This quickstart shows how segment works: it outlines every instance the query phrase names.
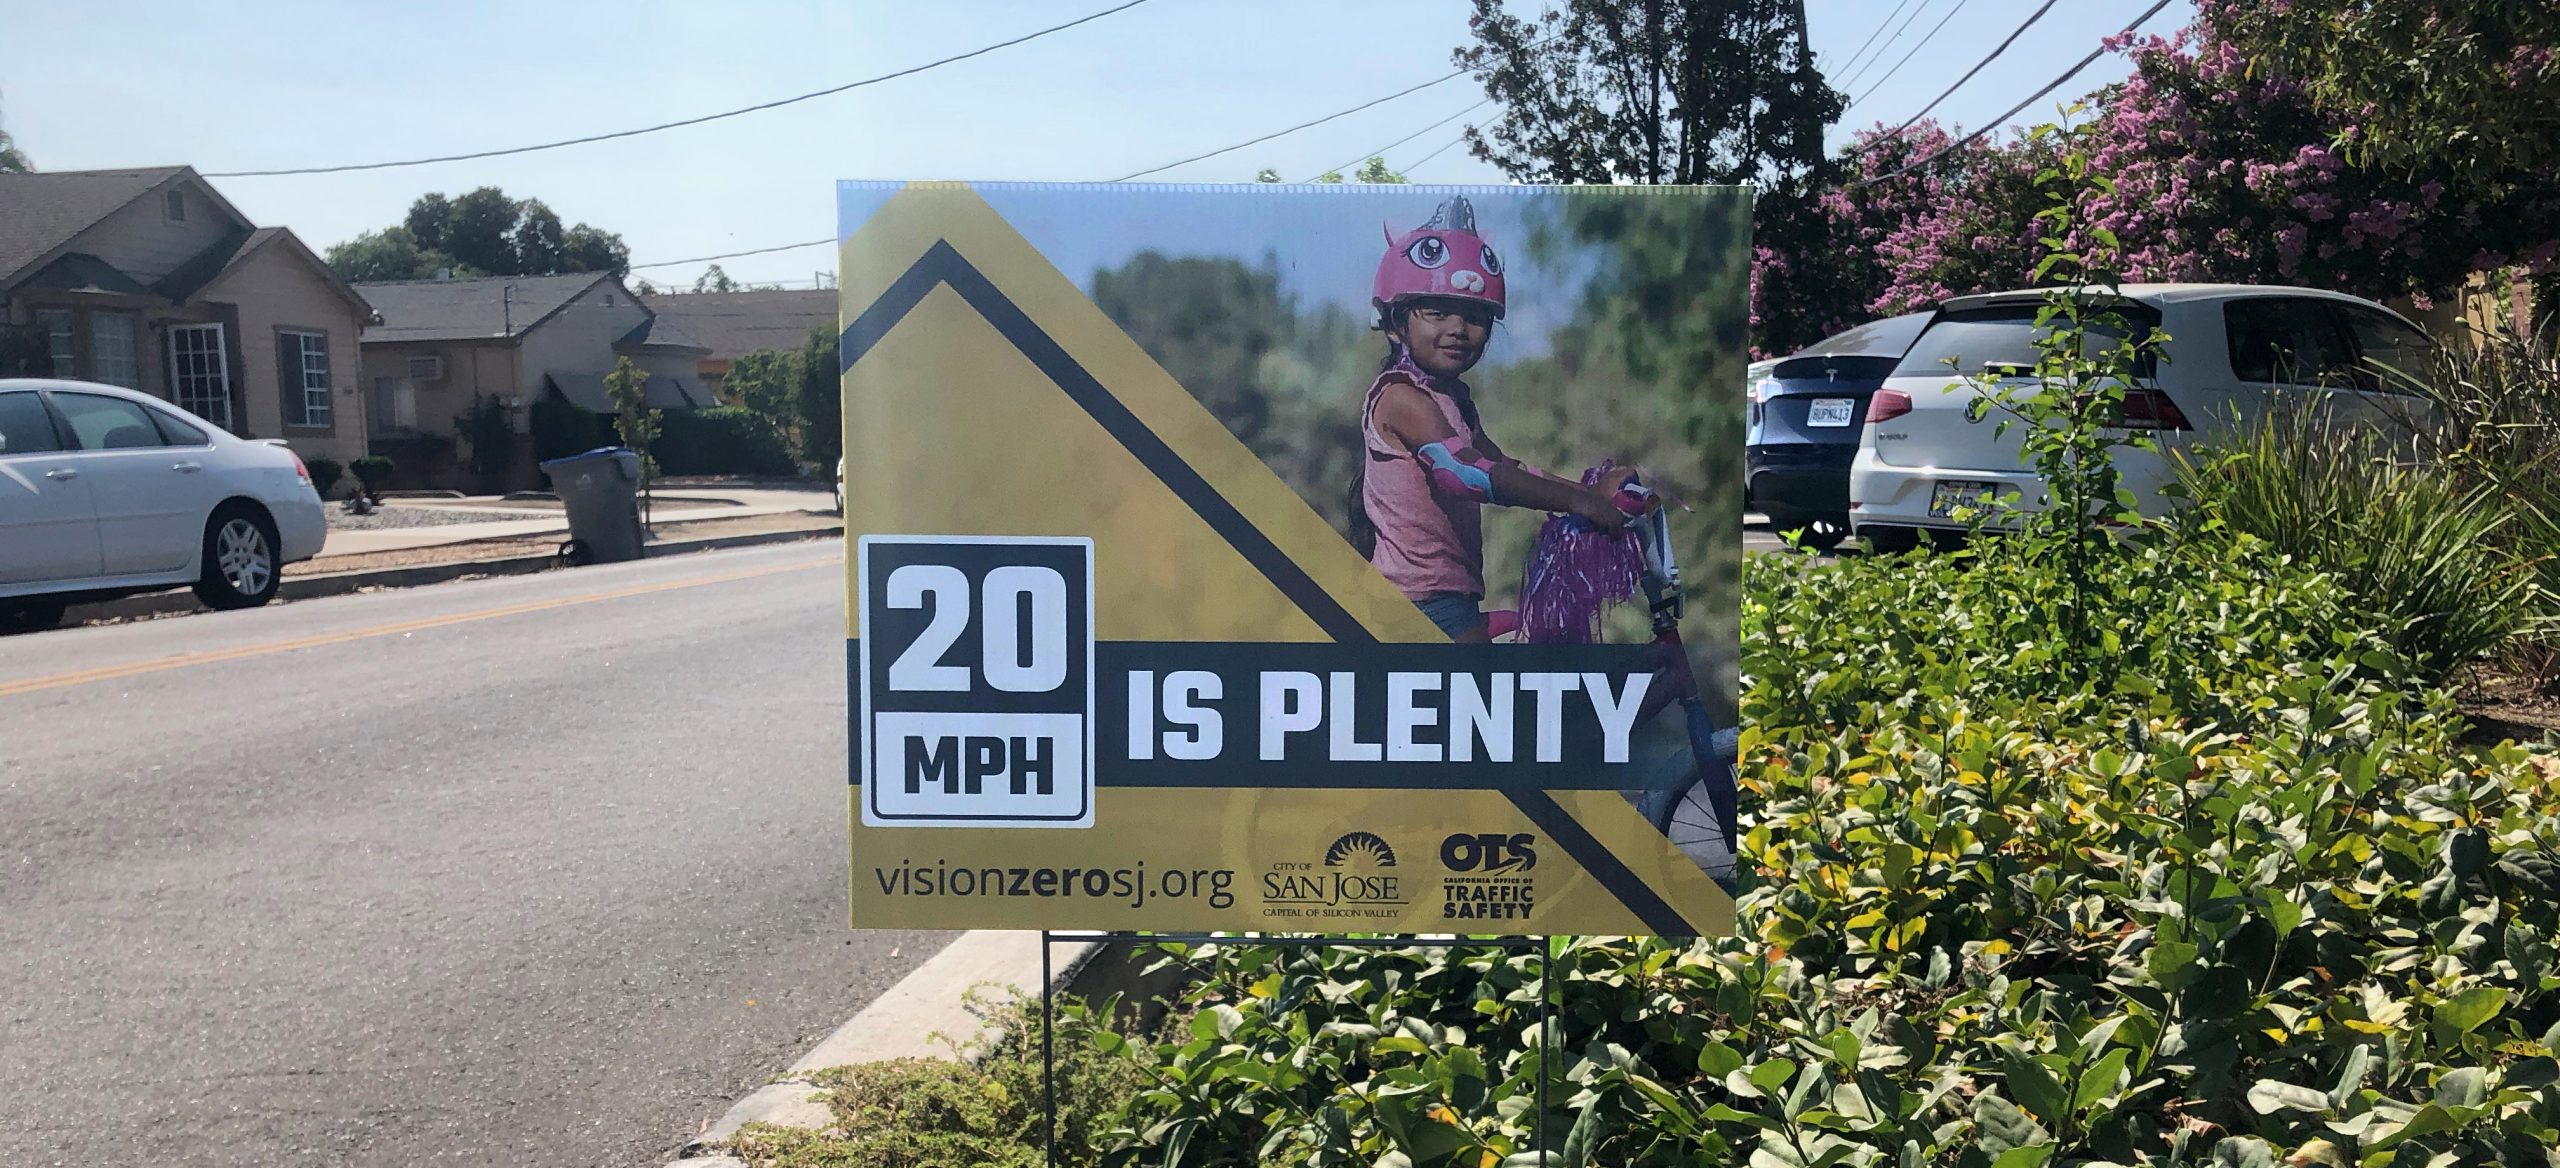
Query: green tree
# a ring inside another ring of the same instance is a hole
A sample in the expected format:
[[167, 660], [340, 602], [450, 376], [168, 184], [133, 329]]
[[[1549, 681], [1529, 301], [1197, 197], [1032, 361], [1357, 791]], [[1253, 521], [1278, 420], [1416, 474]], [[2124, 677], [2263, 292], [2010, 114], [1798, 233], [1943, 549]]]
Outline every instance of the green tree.
[[745, 409], [796, 451], [801, 449], [803, 423], [801, 403], [805, 354], [796, 350], [761, 350], [736, 357], [723, 377], [721, 389], [729, 404]]
[[456, 431], [464, 446], [466, 463], [483, 493], [494, 493], [501, 489], [507, 471], [513, 463], [516, 439], [511, 412], [499, 398], [493, 395], [475, 393], [470, 407], [454, 419]]
[[345, 279], [368, 280], [432, 278], [448, 267], [458, 275], [547, 275], [590, 272], [626, 273], [629, 265], [629, 250], [618, 235], [581, 223], [564, 228], [557, 214], [538, 199], [513, 200], [497, 187], [481, 187], [454, 198], [432, 192], [414, 200], [401, 223], [328, 248], [331, 266]]
[[23, 152], [18, 148], [4, 127], [0, 127], [0, 173], [33, 173], [35, 168]]
[[642, 466], [643, 491], [656, 473], [656, 464], [649, 450], [661, 428], [660, 411], [648, 406], [645, 389], [649, 374], [637, 368], [630, 358], [626, 356], [617, 359], [616, 367], [606, 378], [608, 394], [616, 412], [615, 429], [623, 444], [639, 455]]
[[1147, 250], [1117, 269], [1096, 273], [1091, 291], [1092, 300], [1248, 445], [1254, 444], [1271, 420], [1270, 402], [1257, 377], [1262, 360], [1282, 343], [1293, 311], [1280, 289], [1274, 260], [1255, 268], [1227, 257], [1171, 257]]
[[823, 325], [813, 327], [800, 357], [801, 380], [799, 413], [802, 442], [801, 457], [814, 465], [821, 474], [830, 473], [834, 462], [842, 453], [841, 373], [839, 363], [839, 336], [834, 329]]
[[406, 225], [397, 225], [377, 231], [362, 233], [355, 239], [329, 247], [324, 258], [334, 272], [348, 281], [375, 281], [433, 279], [448, 269], [458, 276], [477, 276], [485, 273], [459, 262], [442, 252], [421, 247]]
[[714, 263], [698, 276], [691, 290], [697, 293], [710, 292], [726, 293], [740, 290], [737, 282], [727, 275], [720, 265]]
[[2303, 82], [2315, 103], [2343, 125], [2336, 144], [2353, 162], [2397, 169], [2503, 170], [2513, 168], [2546, 173], [2560, 158], [2560, 5], [2530, 2], [2483, 3], [2479, 0], [2363, 0], [2345, 5], [2207, 3], [2203, 15], [2250, 58]]
[[1781, 180], [1823, 164], [1823, 131], [1844, 109], [1844, 99], [1822, 77], [1808, 48], [1804, 0], [1570, 0], [1531, 19], [1512, 14], [1503, 0], [1476, 0], [1470, 27], [1477, 43], [1454, 54], [1505, 110], [1498, 123], [1468, 135], [1475, 153], [1524, 182], [1730, 184]]

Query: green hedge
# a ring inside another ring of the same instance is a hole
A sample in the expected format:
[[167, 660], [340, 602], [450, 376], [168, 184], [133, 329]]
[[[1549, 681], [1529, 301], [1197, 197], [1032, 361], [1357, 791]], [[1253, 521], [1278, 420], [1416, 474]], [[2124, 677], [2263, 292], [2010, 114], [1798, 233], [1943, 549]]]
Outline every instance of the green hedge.
[[792, 474], [797, 469], [784, 439], [763, 419], [742, 407], [721, 407], [695, 411], [666, 411], [662, 416], [662, 429], [651, 449], [663, 475], [734, 475], [779, 476]]

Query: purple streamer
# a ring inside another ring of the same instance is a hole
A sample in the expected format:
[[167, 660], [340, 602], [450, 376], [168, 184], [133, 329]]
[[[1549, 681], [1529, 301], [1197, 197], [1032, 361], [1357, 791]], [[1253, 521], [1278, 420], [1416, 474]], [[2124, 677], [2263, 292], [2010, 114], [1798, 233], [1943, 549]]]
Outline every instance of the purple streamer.
[[[1521, 587], [1520, 617], [1523, 640], [1532, 643], [1589, 644], [1598, 641], [1601, 618], [1607, 606], [1634, 597], [1641, 581], [1642, 551], [1632, 527], [1606, 534], [1578, 515], [1554, 515], [1540, 529]], [[1585, 486], [1596, 485], [1613, 464], [1605, 462], [1582, 475]]]

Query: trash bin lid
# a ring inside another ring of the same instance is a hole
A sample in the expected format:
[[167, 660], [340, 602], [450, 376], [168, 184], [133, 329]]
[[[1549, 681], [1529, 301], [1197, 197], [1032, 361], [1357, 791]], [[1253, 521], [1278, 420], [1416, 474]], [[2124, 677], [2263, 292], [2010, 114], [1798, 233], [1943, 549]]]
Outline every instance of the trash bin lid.
[[597, 461], [625, 456], [636, 456], [634, 452], [625, 447], [617, 446], [605, 446], [574, 454], [543, 461], [537, 464], [546, 469], [556, 466], [588, 461]]

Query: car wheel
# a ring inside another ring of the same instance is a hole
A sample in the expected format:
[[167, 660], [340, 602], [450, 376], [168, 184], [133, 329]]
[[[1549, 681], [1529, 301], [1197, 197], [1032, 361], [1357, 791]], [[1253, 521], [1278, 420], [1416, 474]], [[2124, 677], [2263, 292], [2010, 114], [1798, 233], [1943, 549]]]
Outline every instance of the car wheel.
[[0, 634], [30, 632], [53, 628], [59, 625], [67, 610], [67, 602], [42, 598], [0, 601]]
[[200, 578], [193, 591], [206, 604], [217, 609], [241, 609], [265, 605], [274, 595], [280, 583], [279, 540], [272, 520], [263, 510], [236, 502], [216, 510], [206, 529]]
[[1857, 533], [1865, 540], [1871, 551], [1877, 554], [1895, 554], [1912, 551], [1918, 546], [1921, 532], [1917, 529], [1908, 527], [1868, 527]]

